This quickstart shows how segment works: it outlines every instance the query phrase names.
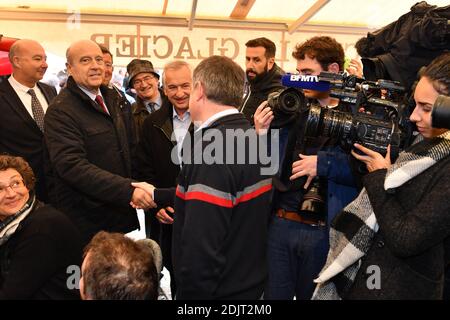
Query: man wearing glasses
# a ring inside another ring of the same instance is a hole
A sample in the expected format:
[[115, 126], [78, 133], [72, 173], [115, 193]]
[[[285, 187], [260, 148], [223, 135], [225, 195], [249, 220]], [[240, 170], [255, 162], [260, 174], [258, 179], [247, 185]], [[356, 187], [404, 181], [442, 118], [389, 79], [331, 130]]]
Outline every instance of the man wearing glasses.
[[133, 59], [127, 66], [127, 70], [129, 77], [128, 88], [133, 88], [137, 93], [136, 102], [132, 104], [132, 109], [134, 120], [135, 120], [136, 134], [137, 140], [141, 135], [142, 126], [148, 115], [161, 108], [163, 104], [170, 104], [164, 94], [159, 88], [158, 81], [159, 83], [159, 74], [155, 71], [151, 62], [147, 60], [137, 59]]

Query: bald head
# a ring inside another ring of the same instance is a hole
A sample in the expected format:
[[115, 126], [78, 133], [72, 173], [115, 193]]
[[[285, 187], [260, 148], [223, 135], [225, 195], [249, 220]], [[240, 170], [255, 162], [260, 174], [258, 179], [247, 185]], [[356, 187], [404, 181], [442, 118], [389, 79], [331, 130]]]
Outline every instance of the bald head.
[[23, 54], [26, 49], [29, 48], [34, 51], [34, 50], [39, 49], [43, 51], [44, 51], [43, 47], [36, 41], [28, 39], [22, 39], [14, 42], [10, 49], [9, 54], [9, 59], [12, 65], [14, 63], [13, 59], [15, 56], [19, 56]]
[[67, 69], [69, 73], [73, 78], [77, 84], [82, 86], [94, 93], [97, 93], [98, 89], [102, 83], [104, 75], [104, 64], [102, 52], [98, 44], [90, 40], [81, 40], [73, 43], [66, 51], [67, 65]]
[[36, 41], [27, 39], [22, 39], [17, 41], [11, 46], [9, 54], [9, 59], [12, 65], [14, 78], [20, 83], [30, 88], [34, 87], [37, 82], [42, 79], [48, 67], [46, 60], [46, 56], [44, 48]]
[[80, 40], [71, 44], [66, 51], [66, 59], [68, 63], [70, 63], [72, 59], [74, 54], [75, 54], [81, 49], [85, 49], [90, 48], [95, 50], [98, 49], [102, 54], [100, 46], [95, 42], [91, 40]]

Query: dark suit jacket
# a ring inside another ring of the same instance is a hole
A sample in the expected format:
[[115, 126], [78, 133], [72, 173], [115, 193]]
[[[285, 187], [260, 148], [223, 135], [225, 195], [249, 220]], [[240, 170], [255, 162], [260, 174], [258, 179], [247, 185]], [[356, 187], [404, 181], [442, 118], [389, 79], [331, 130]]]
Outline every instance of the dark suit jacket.
[[[32, 117], [27, 110], [8, 81], [6, 80], [0, 83], [0, 113], [1, 117], [0, 134], [0, 154], [7, 153], [14, 156], [20, 156], [27, 160], [32, 168], [37, 179], [36, 189], [35, 187], [37, 198], [44, 202], [48, 202], [48, 197], [46, 175], [49, 175], [48, 170], [45, 166], [46, 162], [46, 155], [43, 134]], [[43, 83], [38, 82], [38, 86], [45, 97], [49, 105], [57, 93], [55, 88]]]

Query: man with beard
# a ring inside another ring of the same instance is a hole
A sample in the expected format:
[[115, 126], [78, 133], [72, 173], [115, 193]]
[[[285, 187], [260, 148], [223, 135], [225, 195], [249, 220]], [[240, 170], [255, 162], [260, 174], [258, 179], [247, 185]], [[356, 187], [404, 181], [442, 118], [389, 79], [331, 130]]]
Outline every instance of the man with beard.
[[275, 62], [275, 58], [276, 48], [274, 43], [268, 39], [263, 37], [250, 40], [246, 44], [246, 68], [247, 82], [246, 95], [244, 98], [244, 102], [240, 110], [247, 118], [253, 124], [253, 116], [256, 109], [263, 101], [267, 100], [268, 95], [273, 92], [283, 89], [281, 82], [281, 78], [284, 72]]

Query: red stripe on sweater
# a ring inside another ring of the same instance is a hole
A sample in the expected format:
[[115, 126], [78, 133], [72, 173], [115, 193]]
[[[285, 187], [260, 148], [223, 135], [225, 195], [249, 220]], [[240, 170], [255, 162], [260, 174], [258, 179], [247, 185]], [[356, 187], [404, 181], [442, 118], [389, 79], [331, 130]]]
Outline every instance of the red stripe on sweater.
[[231, 208], [242, 202], [248, 201], [255, 198], [264, 193], [271, 190], [272, 186], [271, 183], [263, 186], [258, 189], [251, 192], [243, 195], [237, 199], [235, 204], [233, 206], [233, 202], [231, 200], [223, 198], [200, 191], [193, 191], [185, 193], [181, 192], [177, 186], [176, 192], [176, 196], [185, 201], [188, 200], [197, 200], [228, 208]]
[[242, 202], [248, 201], [257, 197], [262, 194], [271, 190], [272, 188], [272, 184], [270, 183], [268, 184], [263, 186], [249, 193], [245, 194], [240, 197], [236, 199], [236, 201], [235, 205], [236, 205]]
[[202, 201], [216, 205], [228, 208], [232, 208], [233, 204], [231, 200], [223, 198], [208, 194], [204, 192], [196, 191], [184, 193], [178, 191], [178, 188], [176, 194], [179, 198], [180, 198], [186, 201], [189, 200], [197, 200]]

